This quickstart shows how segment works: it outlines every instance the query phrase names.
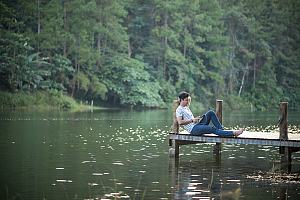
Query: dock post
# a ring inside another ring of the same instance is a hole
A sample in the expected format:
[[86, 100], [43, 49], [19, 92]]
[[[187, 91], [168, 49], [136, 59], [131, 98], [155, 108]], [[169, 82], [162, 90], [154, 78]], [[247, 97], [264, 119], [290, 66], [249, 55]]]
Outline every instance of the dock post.
[[172, 132], [178, 134], [179, 130], [179, 125], [177, 121], [176, 112], [177, 107], [179, 106], [179, 102], [178, 100], [174, 100], [173, 103], [173, 119]]
[[[288, 112], [287, 110], [288, 106], [288, 102], [281, 102], [280, 105], [280, 111], [281, 115], [279, 123], [279, 128], [280, 132], [279, 139], [284, 140], [288, 140], [288, 120], [287, 122], [288, 116]], [[281, 161], [281, 170], [289, 173], [290, 171], [291, 173], [291, 148], [287, 147], [280, 147]]]
[[[222, 106], [223, 100], [218, 100], [217, 98], [216, 103], [216, 114], [221, 124], [222, 124]], [[213, 153], [219, 155], [221, 151], [221, 143], [216, 143], [215, 147], [214, 145]]]
[[[179, 102], [178, 100], [174, 100], [173, 103], [173, 118], [172, 133], [177, 134], [179, 133], [179, 125], [177, 121], [176, 114], [176, 110], [179, 104]], [[169, 155], [171, 156], [175, 156], [175, 158], [178, 158], [179, 156], [179, 143], [178, 141], [169, 139], [169, 146], [171, 146], [169, 150]]]

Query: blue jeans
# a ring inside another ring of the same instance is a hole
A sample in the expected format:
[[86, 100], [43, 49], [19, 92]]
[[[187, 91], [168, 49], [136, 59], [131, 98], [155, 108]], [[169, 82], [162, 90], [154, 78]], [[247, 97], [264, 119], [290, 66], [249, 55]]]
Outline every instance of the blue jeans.
[[[213, 133], [220, 136], [231, 136], [233, 135], [233, 131], [225, 131], [219, 120], [216, 115], [214, 111], [210, 110], [203, 116], [203, 119], [198, 123], [194, 126], [191, 132], [192, 135], [201, 135], [207, 133]], [[210, 122], [212, 122], [213, 126], [209, 126]]]

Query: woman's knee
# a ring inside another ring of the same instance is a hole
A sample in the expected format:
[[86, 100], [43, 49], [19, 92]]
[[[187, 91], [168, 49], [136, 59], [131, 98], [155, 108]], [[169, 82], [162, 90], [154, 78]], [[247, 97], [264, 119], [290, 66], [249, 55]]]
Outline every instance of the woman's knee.
[[216, 113], [212, 110], [210, 110], [205, 114], [210, 115], [216, 115]]

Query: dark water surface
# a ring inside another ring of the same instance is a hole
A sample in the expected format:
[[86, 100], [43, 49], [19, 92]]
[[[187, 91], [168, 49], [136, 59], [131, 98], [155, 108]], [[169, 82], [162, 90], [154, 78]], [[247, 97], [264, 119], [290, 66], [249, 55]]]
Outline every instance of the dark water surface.
[[[65, 112], [46, 112], [0, 111], [0, 199], [131, 199], [276, 199], [300, 199], [300, 183], [295, 181], [281, 182], [253, 178], [276, 172], [280, 167], [280, 158], [277, 147], [246, 145], [223, 145], [221, 157], [214, 156], [212, 152], [213, 144], [202, 144], [181, 146], [180, 154], [180, 161], [176, 161], [167, 154], [169, 150], [167, 137], [172, 121], [172, 113], [167, 110], [143, 111], [106, 110], [102, 111], [71, 113]], [[229, 113], [223, 112], [224, 126], [230, 128], [245, 127], [249, 130], [277, 130], [276, 124], [278, 119], [278, 113]], [[289, 112], [289, 128], [293, 133], [300, 134], [300, 124], [299, 113]], [[300, 153], [293, 153], [293, 160], [292, 173], [300, 175]]]

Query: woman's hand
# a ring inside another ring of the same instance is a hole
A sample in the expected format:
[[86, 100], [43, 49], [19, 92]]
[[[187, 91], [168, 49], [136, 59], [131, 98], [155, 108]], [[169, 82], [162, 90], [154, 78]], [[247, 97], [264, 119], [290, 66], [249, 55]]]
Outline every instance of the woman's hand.
[[180, 117], [177, 117], [177, 121], [179, 125], [186, 125], [192, 123], [197, 123], [203, 118], [201, 117], [197, 117], [190, 119], [184, 120]]
[[198, 123], [200, 119], [200, 117], [196, 117], [192, 119], [193, 124], [194, 123]]
[[192, 119], [194, 120], [191, 122], [196, 123], [197, 123], [201, 121], [203, 119], [204, 115], [200, 116], [198, 116]]

